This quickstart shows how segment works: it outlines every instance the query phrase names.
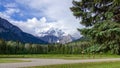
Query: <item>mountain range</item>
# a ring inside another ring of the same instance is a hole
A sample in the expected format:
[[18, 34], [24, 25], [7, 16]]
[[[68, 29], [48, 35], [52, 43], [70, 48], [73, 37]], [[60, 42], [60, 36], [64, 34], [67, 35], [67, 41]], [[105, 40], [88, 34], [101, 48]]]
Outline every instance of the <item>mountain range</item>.
[[39, 38], [36, 37], [30, 34], [24, 32], [16, 26], [14, 26], [14, 25], [10, 23], [6, 20], [0, 17], [0, 38], [5, 40], [9, 41], [9, 40], [22, 42], [25, 43], [35, 43], [39, 44], [48, 43], [44, 41]]
[[8, 21], [7, 20], [0, 17], [0, 38], [8, 41], [10, 40], [23, 42], [24, 43], [34, 43], [38, 44], [53, 43], [59, 43], [64, 44], [70, 42], [72, 42], [74, 39], [71, 35], [67, 34], [61, 30], [56, 28], [50, 28], [49, 30], [39, 33], [39, 36], [35, 36], [22, 31], [21, 29], [16, 26], [12, 24]]
[[42, 32], [39, 34], [39, 37], [41, 37], [41, 39], [49, 43], [59, 43], [64, 44], [70, 42], [71, 42], [73, 41], [73, 37], [71, 35], [67, 34], [61, 30], [57, 28], [50, 28], [49, 30]]

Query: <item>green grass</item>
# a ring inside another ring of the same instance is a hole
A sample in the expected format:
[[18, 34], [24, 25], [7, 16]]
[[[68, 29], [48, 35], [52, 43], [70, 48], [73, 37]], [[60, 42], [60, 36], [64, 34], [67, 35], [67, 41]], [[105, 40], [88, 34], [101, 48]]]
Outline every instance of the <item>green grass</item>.
[[7, 58], [0, 58], [0, 63], [10, 63], [23, 62], [31, 62], [28, 60], [20, 60]]
[[118, 62], [103, 62], [89, 63], [85, 63], [71, 64], [67, 64], [59, 65], [55, 65], [43, 66], [29, 67], [26, 68], [120, 68], [120, 62], [116, 61]]
[[99, 58], [97, 59], [102, 58], [120, 58], [120, 55], [110, 55], [106, 54], [102, 55], [94, 55], [96, 56], [92, 55], [79, 55], [65, 54], [29, 54], [27, 55], [0, 55], [0, 58], [49, 58], [53, 59], [51, 58], [56, 59], [93, 59], [94, 58], [96, 59]]

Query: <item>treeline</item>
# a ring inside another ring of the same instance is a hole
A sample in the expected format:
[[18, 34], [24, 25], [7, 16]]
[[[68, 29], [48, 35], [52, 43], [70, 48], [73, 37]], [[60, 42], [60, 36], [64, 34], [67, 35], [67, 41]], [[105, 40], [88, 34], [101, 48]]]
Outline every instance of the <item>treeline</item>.
[[35, 44], [23, 43], [11, 41], [8, 41], [0, 40], [0, 54], [80, 54], [85, 52], [85, 51], [89, 46], [89, 42], [81, 42], [77, 43], [79, 42], [75, 43], [63, 44]]
[[117, 50], [113, 48], [114, 49], [111, 49], [105, 45], [95, 44], [97, 43], [92, 43], [89, 41], [78, 41], [66, 44], [37, 44], [23, 43], [19, 42], [9, 41], [0, 40], [0, 54], [101, 54], [105, 53], [116, 54], [120, 54], [115, 52], [118, 51], [119, 53], [119, 49]]

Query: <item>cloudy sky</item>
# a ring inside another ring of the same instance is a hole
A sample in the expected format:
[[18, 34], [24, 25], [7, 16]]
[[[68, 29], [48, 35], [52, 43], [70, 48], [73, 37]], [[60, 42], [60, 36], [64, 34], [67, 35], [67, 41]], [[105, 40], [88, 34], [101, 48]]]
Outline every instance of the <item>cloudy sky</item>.
[[58, 28], [65, 32], [65, 33], [70, 34], [78, 33], [77, 28], [81, 28], [84, 27], [79, 24], [79, 20], [76, 19], [72, 14], [72, 13], [69, 8], [72, 6], [72, 0], [0, 0], [0, 17], [4, 18], [8, 20], [13, 24], [18, 26], [20, 28], [25, 32], [35, 35], [38, 35], [40, 32], [48, 30], [51, 28]]

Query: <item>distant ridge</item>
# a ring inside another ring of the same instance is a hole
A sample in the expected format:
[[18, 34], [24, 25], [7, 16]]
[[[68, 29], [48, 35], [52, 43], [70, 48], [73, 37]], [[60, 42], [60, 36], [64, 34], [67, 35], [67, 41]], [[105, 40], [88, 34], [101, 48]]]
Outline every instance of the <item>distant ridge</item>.
[[7, 22], [7, 20], [0, 17], [0, 38], [5, 40], [8, 41], [12, 40], [13, 41], [17, 41], [25, 43], [32, 43], [39, 44], [43, 44], [48, 43], [44, 41], [39, 38], [36, 37], [30, 34], [24, 32], [19, 28], [18, 27], [13, 25], [11, 23], [10, 24], [8, 20]]

